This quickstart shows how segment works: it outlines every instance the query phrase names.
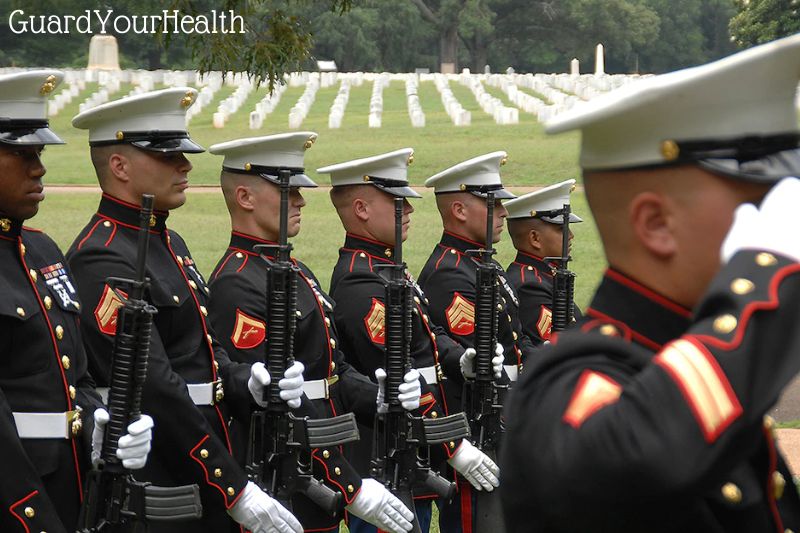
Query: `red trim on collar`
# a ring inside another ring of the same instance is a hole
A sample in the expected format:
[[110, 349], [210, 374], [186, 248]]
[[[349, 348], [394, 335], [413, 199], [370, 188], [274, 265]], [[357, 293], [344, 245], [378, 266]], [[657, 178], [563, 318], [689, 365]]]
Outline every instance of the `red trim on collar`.
[[21, 228], [23, 230], [38, 233], [42, 233], [44, 232], [40, 229], [29, 227], [23, 225]]
[[245, 233], [232, 230], [230, 234], [244, 238], [266, 244], [277, 244], [277, 241], [272, 241], [258, 237]]
[[537, 256], [538, 255], [528, 253], [521, 250], [517, 249], [517, 253], [521, 254], [522, 255], [539, 261], [546, 264], [548, 263], [543, 257]]
[[[104, 192], [102, 193], [102, 197], [123, 206], [125, 206], [133, 209], [140, 210], [141, 206], [123, 200]], [[167, 215], [169, 211], [155, 210], [154, 208], [153, 213], [155, 215]]]
[[[359, 249], [345, 248], [344, 247], [339, 250], [346, 252], [351, 252], [355, 254], [360, 253], [364, 253], [370, 260], [370, 268], [372, 268], [371, 259], [376, 259], [380, 261], [388, 263], [392, 263], [393, 262], [389, 259], [374, 255], [363, 249]], [[353, 261], [351, 259], [351, 272], [352, 270], [352, 265]]]
[[[127, 228], [137, 230], [141, 229], [137, 226], [136, 226], [123, 222], [106, 215], [99, 213], [95, 213], [99, 218], [103, 220], [107, 220], [113, 223], [113, 224], [120, 225]], [[147, 230], [150, 234], [157, 235], [160, 233], [159, 232], [151, 229]]]
[[683, 306], [663, 296], [635, 281], [618, 271], [608, 268], [604, 274], [607, 277], [623, 285], [653, 301], [675, 313], [685, 318], [691, 318], [692, 314], [690, 310]]
[[472, 240], [463, 236], [447, 230], [444, 230], [443, 233], [451, 236], [463, 241], [482, 247], [485, 246], [485, 243], [481, 243]]
[[349, 232], [347, 232], [345, 237], [351, 237], [355, 239], [363, 240], [363, 241], [379, 245], [383, 247], [392, 248], [393, 250], [393, 246], [383, 242], [379, 241], [360, 235]]

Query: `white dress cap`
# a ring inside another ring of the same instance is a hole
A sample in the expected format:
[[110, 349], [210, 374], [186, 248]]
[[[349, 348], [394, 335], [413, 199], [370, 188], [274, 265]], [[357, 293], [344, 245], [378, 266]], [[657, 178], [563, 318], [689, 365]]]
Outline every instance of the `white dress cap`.
[[473, 158], [455, 165], [434, 175], [426, 180], [425, 186], [434, 189], [435, 194], [458, 192], [471, 192], [480, 196], [485, 196], [484, 191], [493, 190], [495, 198], [502, 199], [515, 198], [513, 194], [503, 188], [499, 168], [506, 163], [508, 157], [506, 151], [497, 151]]
[[330, 174], [332, 187], [351, 185], [372, 185], [394, 196], [419, 198], [421, 196], [408, 186], [407, 170], [409, 165], [413, 162], [413, 148], [405, 148], [383, 154], [327, 166], [316, 170], [321, 174]]
[[[556, 214], [552, 211], [562, 210], [565, 205], [570, 205], [570, 194], [575, 188], [576, 180], [571, 179], [560, 183], [552, 185], [505, 202], [504, 206], [508, 212], [507, 219], [538, 218], [550, 223], [561, 224], [563, 219], [563, 214]], [[581, 218], [570, 211], [569, 223], [582, 222]]]
[[33, 70], [0, 76], [0, 143], [18, 145], [40, 145], [65, 143], [55, 133], [50, 130], [47, 115], [47, 100], [49, 96], [63, 79], [64, 74], [56, 70]]
[[290, 187], [317, 187], [316, 183], [305, 175], [304, 164], [304, 155], [306, 150], [312, 146], [318, 136], [315, 132], [305, 131], [238, 139], [212, 145], [209, 149], [209, 153], [225, 156], [222, 165], [225, 171], [258, 175], [271, 182], [279, 184], [279, 171], [284, 169], [291, 171]]
[[753, 48], [705, 65], [658, 76], [629, 85], [557, 116], [546, 124], [547, 133], [557, 133], [578, 129], [582, 132], [580, 164], [586, 170], [619, 169], [668, 164], [693, 163], [723, 175], [752, 181], [773, 182], [800, 171], [800, 157], [797, 152], [798, 130], [795, 100], [800, 74], [800, 33], [792, 36]]
[[89, 130], [89, 142], [92, 147], [112, 144], [129, 143], [142, 149], [163, 152], [182, 152], [197, 153], [205, 151], [202, 147], [191, 140], [186, 129], [186, 111], [196, 100], [197, 90], [187, 87], [178, 87], [138, 94], [102, 104], [86, 111], [73, 118], [72, 125], [77, 128]]

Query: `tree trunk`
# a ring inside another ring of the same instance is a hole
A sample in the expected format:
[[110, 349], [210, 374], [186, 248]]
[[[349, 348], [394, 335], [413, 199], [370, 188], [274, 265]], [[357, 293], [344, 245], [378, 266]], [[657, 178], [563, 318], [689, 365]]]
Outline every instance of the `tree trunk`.
[[442, 29], [440, 36], [440, 72], [445, 73], [455, 73], [458, 68], [457, 60], [458, 42], [458, 31], [456, 25], [451, 27]]
[[161, 51], [159, 47], [151, 44], [151, 47], [147, 54], [148, 62], [148, 70], [157, 70], [162, 68], [161, 57]]
[[471, 50], [473, 73], [483, 73], [488, 60], [488, 45], [484, 42], [475, 42]]

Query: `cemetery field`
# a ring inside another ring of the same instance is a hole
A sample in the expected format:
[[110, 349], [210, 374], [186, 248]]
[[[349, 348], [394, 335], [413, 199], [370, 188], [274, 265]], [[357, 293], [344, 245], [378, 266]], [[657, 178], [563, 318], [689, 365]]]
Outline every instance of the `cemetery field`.
[[[432, 81], [419, 82], [418, 94], [426, 125], [420, 128], [412, 127], [408, 112], [404, 81], [392, 80], [383, 91], [383, 110], [381, 128], [368, 128], [368, 116], [373, 83], [367, 80], [360, 86], [352, 86], [340, 129], [328, 129], [329, 112], [340, 84], [319, 88], [307, 116], [298, 129], [314, 131], [320, 134], [317, 142], [306, 154], [306, 165], [312, 178], [319, 178], [312, 170], [322, 166], [406, 147], [415, 148], [414, 164], [408, 169], [411, 184], [422, 185], [427, 177], [463, 160], [496, 150], [506, 150], [510, 157], [503, 171], [504, 181], [511, 186], [542, 186], [577, 176], [578, 135], [574, 133], [551, 137], [545, 135], [535, 116], [519, 109], [519, 124], [497, 125], [489, 114], [482, 110], [471, 91], [453, 80], [448, 85], [463, 107], [472, 113], [471, 125], [455, 127], [446, 112], [439, 93]], [[237, 138], [272, 134], [290, 131], [288, 125], [289, 112], [303, 93], [304, 87], [287, 87], [274, 111], [267, 115], [261, 129], [249, 129], [249, 114], [267, 93], [265, 87], [253, 90], [238, 110], [231, 115], [224, 128], [213, 128], [212, 117], [220, 102], [234, 92], [234, 87], [223, 85], [188, 125], [193, 138], [206, 148], [213, 144]], [[50, 147], [47, 152], [48, 182], [52, 184], [94, 184], [93, 171], [88, 157], [87, 132], [71, 128], [71, 120], [78, 112], [78, 105], [99, 88], [97, 83], [88, 83], [81, 93], [50, 119], [52, 127], [68, 144]], [[190, 176], [192, 184], [217, 184], [221, 159], [205, 152], [191, 157], [194, 168]], [[485, 89], [508, 106], [513, 106], [504, 93], [485, 84]], [[111, 99], [122, 98], [134, 86], [124, 82]], [[322, 186], [326, 183], [324, 176], [317, 179]]]

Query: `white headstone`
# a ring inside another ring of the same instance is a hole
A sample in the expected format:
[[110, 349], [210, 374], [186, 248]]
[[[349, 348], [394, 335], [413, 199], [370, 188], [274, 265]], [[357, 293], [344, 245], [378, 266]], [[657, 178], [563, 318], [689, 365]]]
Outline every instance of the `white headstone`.
[[576, 76], [580, 75], [580, 70], [579, 61], [577, 58], [573, 58], [570, 63], [570, 73], [571, 75]]
[[113, 36], [96, 34], [91, 37], [87, 70], [120, 70], [119, 64], [117, 39]]

